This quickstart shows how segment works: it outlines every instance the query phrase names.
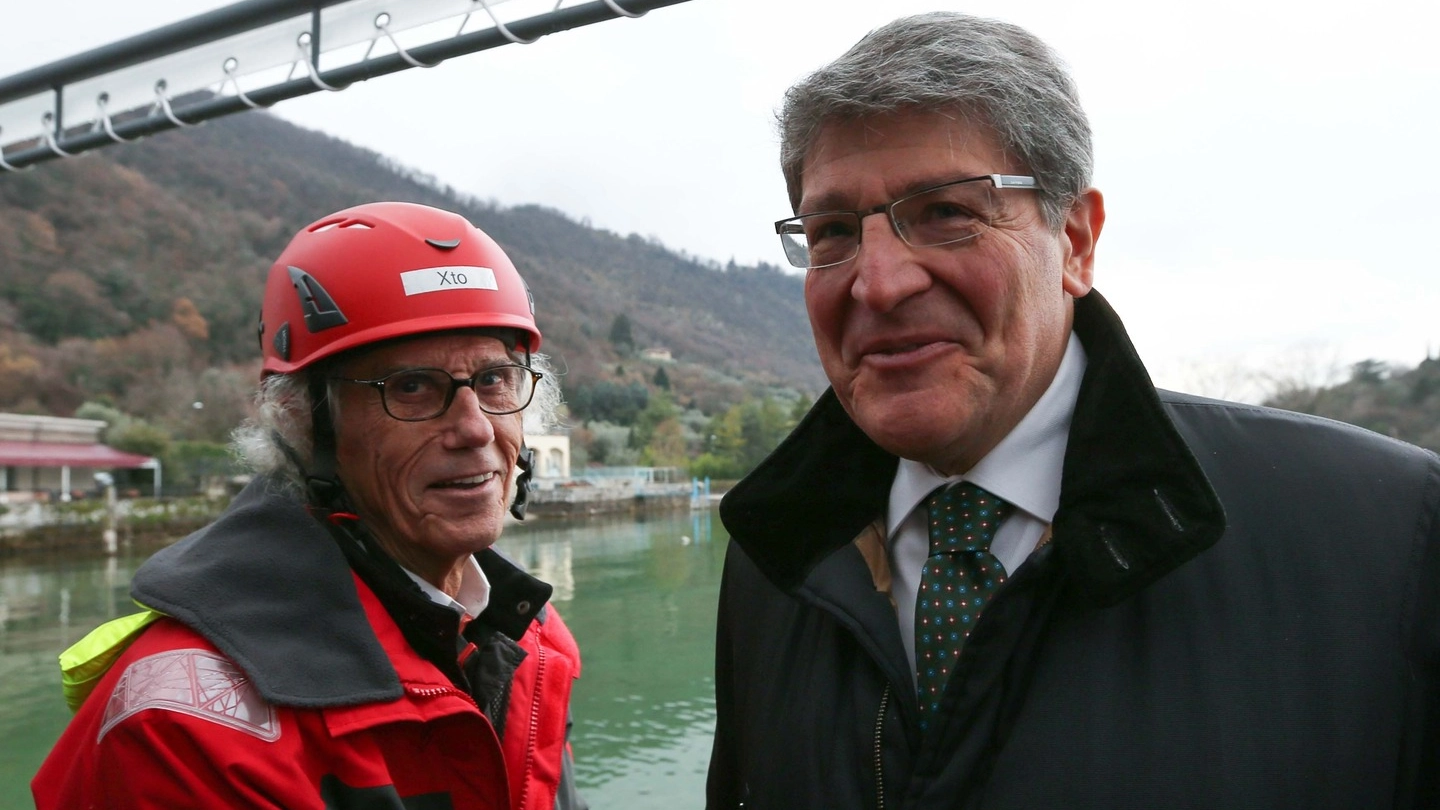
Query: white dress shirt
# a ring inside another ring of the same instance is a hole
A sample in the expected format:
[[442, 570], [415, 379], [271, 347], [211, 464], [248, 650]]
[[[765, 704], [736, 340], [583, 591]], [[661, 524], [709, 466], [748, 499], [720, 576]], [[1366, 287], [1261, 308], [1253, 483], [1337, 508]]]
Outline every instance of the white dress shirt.
[[462, 572], [461, 584], [456, 597], [453, 598], [414, 573], [402, 567], [403, 571], [411, 578], [432, 601], [443, 606], [449, 607], [462, 615], [462, 623], [478, 616], [487, 606], [490, 593], [490, 583], [474, 557], [468, 556]]
[[944, 477], [924, 463], [901, 458], [891, 489], [887, 517], [887, 547], [892, 576], [892, 595], [896, 604], [900, 632], [914, 676], [914, 615], [919, 583], [930, 548], [923, 500], [939, 485], [966, 480], [1015, 505], [1015, 511], [1000, 525], [990, 549], [1009, 575], [1018, 569], [1038, 544], [1058, 508], [1062, 467], [1073, 413], [1087, 360], [1079, 340], [1072, 332], [1061, 363], [1049, 387], [1016, 427], [970, 470], [961, 475]]

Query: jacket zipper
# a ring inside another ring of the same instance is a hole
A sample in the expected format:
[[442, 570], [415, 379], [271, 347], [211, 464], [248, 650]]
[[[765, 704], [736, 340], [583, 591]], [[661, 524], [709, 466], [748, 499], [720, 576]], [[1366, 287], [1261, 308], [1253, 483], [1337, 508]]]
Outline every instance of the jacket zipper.
[[882, 734], [890, 693], [890, 685], [887, 683], [882, 694], [874, 731], [874, 743], [875, 765], [877, 800], [877, 810], [884, 810], [885, 804], [885, 794], [884, 787]]
[[527, 806], [528, 795], [532, 781], [531, 776], [534, 761], [539, 721], [539, 712], [546, 658], [546, 649], [537, 639], [537, 665], [529, 723], [529, 731], [526, 745], [525, 764], [521, 797], [518, 810], [524, 810]]
[[423, 697], [434, 697], [447, 694], [462, 697], [479, 711], [479, 705], [472, 696], [461, 690], [451, 687], [428, 687], [406, 686], [407, 694]]

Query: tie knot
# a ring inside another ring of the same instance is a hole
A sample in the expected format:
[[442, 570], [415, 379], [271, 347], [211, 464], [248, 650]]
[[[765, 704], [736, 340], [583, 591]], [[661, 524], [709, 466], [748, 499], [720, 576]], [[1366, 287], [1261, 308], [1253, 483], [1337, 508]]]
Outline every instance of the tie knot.
[[1009, 503], [970, 482], [961, 482], [954, 485], [937, 489], [925, 501], [928, 517], [929, 551], [931, 555], [961, 551], [988, 551], [999, 524], [1014, 509]]

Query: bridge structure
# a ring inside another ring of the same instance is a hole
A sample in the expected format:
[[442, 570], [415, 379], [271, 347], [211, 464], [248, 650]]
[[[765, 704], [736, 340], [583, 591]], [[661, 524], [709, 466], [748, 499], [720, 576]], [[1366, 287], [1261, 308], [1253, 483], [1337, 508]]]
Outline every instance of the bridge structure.
[[505, 45], [532, 43], [544, 36], [618, 18], [638, 18], [652, 10], [688, 0], [257, 0], [244, 1], [4, 78], [0, 78], [0, 174], [232, 114], [265, 107], [313, 92], [338, 92], [353, 84], [404, 70], [430, 68], [452, 58]]

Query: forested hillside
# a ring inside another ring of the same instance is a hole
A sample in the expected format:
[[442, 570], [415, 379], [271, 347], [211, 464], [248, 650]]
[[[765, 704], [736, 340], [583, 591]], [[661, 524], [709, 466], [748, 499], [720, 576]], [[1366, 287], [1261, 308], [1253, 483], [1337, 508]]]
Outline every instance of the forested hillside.
[[[440, 179], [417, 176], [382, 156], [263, 113], [249, 113], [0, 176], [0, 410], [70, 416], [89, 402], [88, 415], [122, 420], [137, 450], [153, 449], [165, 439], [219, 443], [245, 414], [258, 367], [255, 328], [263, 277], [293, 232], [331, 210], [381, 198], [424, 202], [460, 212], [501, 242], [527, 280], [536, 298], [538, 320], [571, 405], [570, 421], [586, 444], [599, 431], [599, 453], [613, 461], [638, 461], [647, 453], [627, 431], [659, 395], [649, 429], [669, 419], [680, 426], [668, 449], [645, 460], [672, 462], [719, 449], [712, 420], [734, 408], [788, 413], [825, 386], [805, 320], [800, 279], [769, 265], [724, 267], [696, 259], [639, 236], [592, 229], [556, 211], [531, 206], [511, 208], [452, 192]], [[650, 348], [668, 349], [671, 360], [647, 358]], [[622, 447], [612, 433], [616, 425], [627, 429]]]
[[[0, 176], [0, 411], [103, 418], [111, 424], [106, 440], [119, 448], [165, 457], [172, 482], [182, 484], [222, 464], [227, 433], [246, 415], [259, 366], [255, 332], [262, 283], [269, 264], [296, 230], [324, 214], [362, 202], [389, 198], [429, 203], [462, 213], [502, 243], [532, 287], [545, 346], [562, 375], [577, 463], [675, 465], [697, 474], [735, 477], [754, 465], [781, 439], [825, 385], [805, 319], [801, 279], [771, 266], [717, 266], [642, 238], [593, 229], [556, 211], [530, 206], [512, 208], [454, 193], [440, 179], [417, 176], [382, 156], [263, 113], [248, 113]], [[1355, 365], [1349, 382], [1329, 387], [1290, 386], [1276, 392], [1268, 404], [1329, 416], [1440, 451], [1440, 358], [1411, 369], [1392, 369], [1371, 361]]]
[[1353, 424], [1440, 452], [1440, 358], [1428, 358], [1412, 369], [1393, 368], [1374, 360], [1363, 361], [1351, 367], [1349, 380], [1337, 385], [1325, 387], [1293, 386], [1272, 396], [1265, 404], [1289, 410], [1313, 414]]

